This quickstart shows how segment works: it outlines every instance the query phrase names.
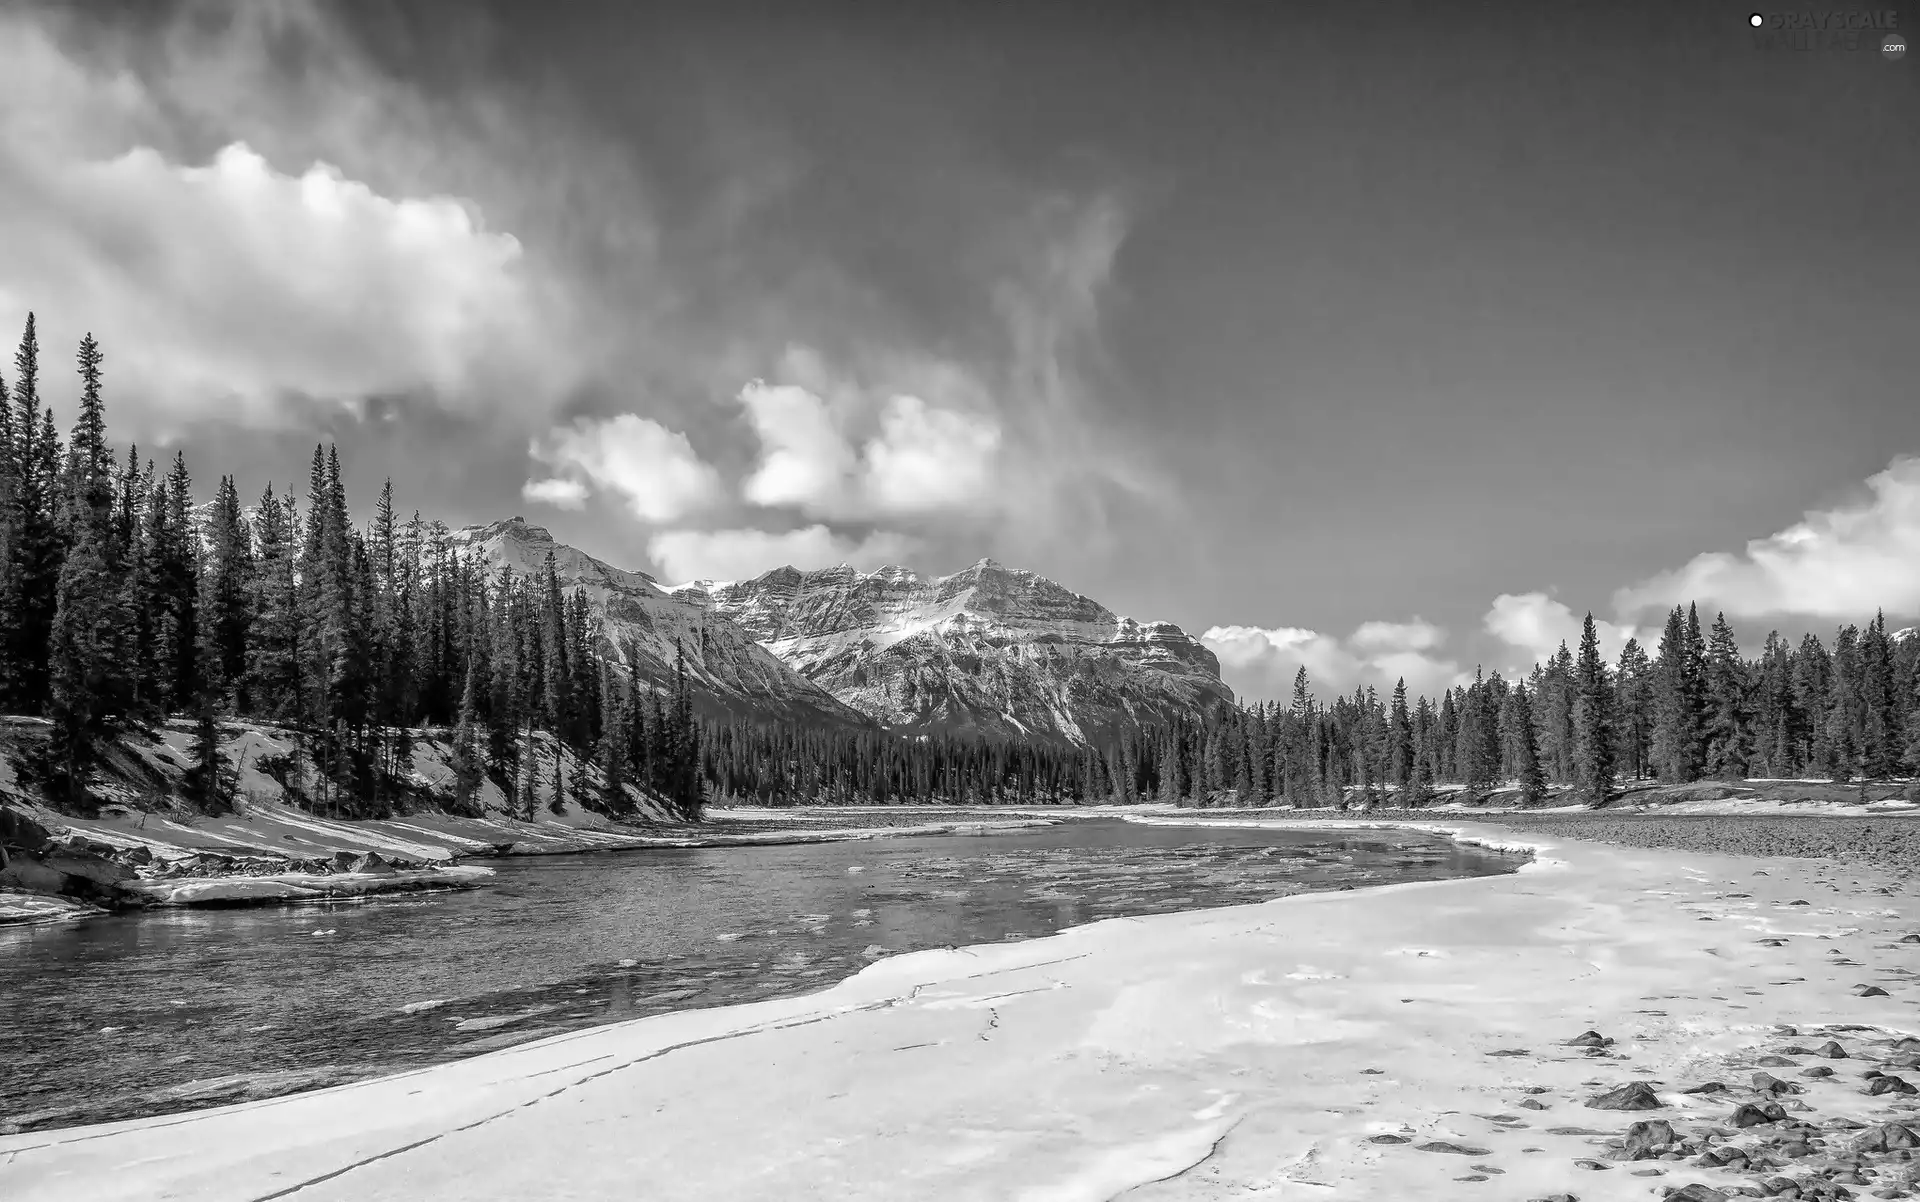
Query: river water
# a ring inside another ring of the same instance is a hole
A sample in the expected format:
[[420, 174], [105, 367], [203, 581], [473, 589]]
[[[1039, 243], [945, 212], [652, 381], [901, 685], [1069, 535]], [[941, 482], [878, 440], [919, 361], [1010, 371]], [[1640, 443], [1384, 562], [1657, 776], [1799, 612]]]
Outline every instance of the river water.
[[751, 847], [657, 850], [497, 861], [494, 881], [475, 891], [293, 907], [155, 911], [56, 927], [0, 929], [0, 1130], [32, 1130], [221, 1104], [421, 1066], [578, 1028], [678, 1009], [728, 1004], [824, 988], [885, 954], [1035, 937], [1098, 919], [1259, 901], [1296, 892], [1511, 872], [1519, 859], [1410, 831], [1253, 830], [1082, 820], [1006, 833]]

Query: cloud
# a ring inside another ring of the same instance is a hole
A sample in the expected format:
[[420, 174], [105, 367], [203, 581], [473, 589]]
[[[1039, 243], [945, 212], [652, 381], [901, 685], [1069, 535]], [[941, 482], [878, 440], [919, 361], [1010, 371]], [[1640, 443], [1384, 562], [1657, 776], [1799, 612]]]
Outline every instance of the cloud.
[[[1503, 643], [1526, 654], [1526, 663], [1514, 666], [1526, 668], [1555, 656], [1562, 642], [1577, 653], [1583, 630], [1584, 615], [1577, 615], [1566, 605], [1543, 592], [1536, 591], [1523, 594], [1503, 594], [1496, 597], [1483, 619], [1484, 629]], [[1636, 628], [1595, 618], [1596, 634], [1601, 655], [1609, 660], [1616, 659], [1627, 639], [1634, 636]]]
[[352, 409], [369, 396], [424, 396], [454, 409], [475, 409], [511, 396], [523, 402], [541, 379], [552, 315], [565, 308], [511, 233], [489, 227], [474, 200], [449, 194], [387, 194], [326, 161], [276, 162], [246, 142], [234, 139], [204, 157], [174, 151], [151, 122], [173, 97], [123, 67], [73, 54], [31, 16], [0, 16], [0, 244], [8, 248], [0, 288], [0, 320], [22, 319], [33, 308], [49, 332], [96, 330], [105, 348], [115, 400], [159, 428], [205, 418], [268, 427], [286, 425], [312, 401]]
[[1620, 614], [1641, 615], [1692, 602], [1737, 617], [1789, 614], [1838, 620], [1857, 619], [1867, 609], [1881, 607], [1898, 614], [1920, 614], [1920, 457], [1903, 455], [1866, 480], [1866, 496], [1852, 502], [1806, 513], [1801, 521], [1775, 534], [1748, 542], [1743, 554], [1709, 551], [1681, 566], [1620, 590], [1613, 601]]
[[1399, 651], [1423, 651], [1437, 647], [1444, 641], [1445, 633], [1441, 628], [1417, 618], [1407, 623], [1396, 623], [1373, 621], [1361, 624], [1350, 638], [1355, 647], [1388, 652]]
[[876, 532], [858, 540], [836, 534], [821, 523], [812, 526], [776, 533], [751, 528], [713, 531], [669, 531], [653, 537], [648, 550], [665, 580], [680, 581], [699, 579], [739, 580], [754, 577], [783, 564], [807, 571], [847, 563], [866, 570], [901, 560], [913, 551], [913, 541], [897, 534]]
[[1306, 628], [1242, 626], [1215, 626], [1200, 637], [1222, 662], [1223, 674], [1242, 696], [1289, 699], [1295, 673], [1304, 666], [1317, 696], [1351, 693], [1357, 687], [1371, 686], [1385, 695], [1403, 678], [1411, 695], [1434, 694], [1461, 680], [1459, 663], [1436, 653], [1445, 640], [1445, 631], [1417, 618], [1408, 623], [1366, 622], [1345, 639]]
[[530, 445], [529, 454], [557, 474], [554, 478], [527, 482], [522, 493], [530, 499], [548, 500], [565, 508], [577, 508], [590, 486], [621, 498], [635, 517], [654, 524], [674, 523], [716, 504], [724, 489], [719, 473], [699, 457], [684, 434], [668, 430], [658, 422], [627, 413], [603, 419], [581, 418], [568, 426], [556, 428]]
[[893, 395], [880, 404], [875, 432], [857, 446], [845, 427], [859, 416], [836, 412], [823, 397], [794, 384], [769, 385], [756, 379], [738, 396], [762, 444], [759, 464], [742, 484], [743, 497], [759, 506], [792, 508], [805, 516], [842, 521], [883, 521], [945, 515], [975, 518], [995, 500], [995, 456], [1002, 434], [994, 417], [932, 406], [916, 395]]
[[522, 487], [522, 499], [566, 510], [581, 510], [590, 493], [589, 488], [581, 481], [562, 478], [529, 480]]

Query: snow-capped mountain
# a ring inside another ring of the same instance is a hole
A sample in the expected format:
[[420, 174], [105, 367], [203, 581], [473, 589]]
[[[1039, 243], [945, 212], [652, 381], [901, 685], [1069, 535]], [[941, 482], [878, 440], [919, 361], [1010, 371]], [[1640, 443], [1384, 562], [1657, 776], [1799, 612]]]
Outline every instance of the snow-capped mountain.
[[454, 547], [473, 550], [491, 573], [506, 565], [521, 576], [540, 572], [550, 551], [554, 557], [556, 574], [565, 593], [581, 586], [600, 614], [617, 657], [646, 682], [662, 687], [672, 680], [676, 639], [683, 647], [698, 706], [710, 714], [796, 718], [830, 725], [872, 727], [872, 719], [847, 706], [761, 646], [743, 628], [659, 587], [648, 574], [617, 569], [572, 547], [555, 542], [547, 530], [518, 518], [482, 526], [468, 526], [452, 533]]
[[674, 596], [738, 624], [768, 649], [842, 701], [888, 726], [913, 731], [949, 731], [1093, 741], [1127, 726], [1197, 713], [1214, 702], [1232, 700], [1213, 653], [1172, 623], [1138, 623], [1042, 577], [984, 560], [954, 575], [928, 578], [895, 566], [864, 574], [845, 566], [810, 572], [783, 567], [742, 583], [697, 582], [671, 589]]

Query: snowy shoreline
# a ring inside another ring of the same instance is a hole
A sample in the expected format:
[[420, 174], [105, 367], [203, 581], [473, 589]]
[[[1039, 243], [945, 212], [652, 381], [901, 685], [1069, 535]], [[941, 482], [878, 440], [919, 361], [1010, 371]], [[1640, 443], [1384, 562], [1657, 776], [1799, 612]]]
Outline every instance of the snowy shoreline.
[[[823, 993], [599, 1027], [413, 1073], [224, 1109], [0, 1139], [0, 1186], [10, 1199], [256, 1198], [298, 1188], [301, 1199], [622, 1197], [640, 1180], [658, 1198], [760, 1197], [1105, 1199], [1137, 1187], [1137, 1197], [1526, 1198], [1571, 1191], [1585, 1202], [1658, 1196], [1658, 1187], [1707, 1181], [1722, 1189], [1751, 1180], [1728, 1169], [1605, 1160], [1605, 1140], [1637, 1119], [1663, 1119], [1690, 1133], [1723, 1122], [1742, 1093], [1681, 1094], [1704, 1081], [1745, 1082], [1759, 1057], [1780, 1050], [1779, 1023], [1849, 1046], [1833, 1077], [1798, 1080], [1808, 1120], [1920, 1122], [1910, 1094], [1866, 1095], [1862, 1076], [1896, 1037], [1920, 1035], [1920, 986], [1904, 936], [1920, 929], [1920, 897], [1885, 878], [1834, 863], [1625, 849], [1444, 820], [1419, 826], [1489, 845], [1531, 849], [1536, 858], [1513, 875], [1300, 895], [1258, 905], [1105, 921], [1037, 940], [888, 958]], [[1662, 1108], [1637, 1114], [1585, 1108], [1586, 1097], [1634, 1081], [1649, 1081]], [[1564, 1043], [1591, 1028], [1616, 1041], [1598, 1053]], [[1352, 828], [1355, 821], [1282, 819], [1281, 824]]]

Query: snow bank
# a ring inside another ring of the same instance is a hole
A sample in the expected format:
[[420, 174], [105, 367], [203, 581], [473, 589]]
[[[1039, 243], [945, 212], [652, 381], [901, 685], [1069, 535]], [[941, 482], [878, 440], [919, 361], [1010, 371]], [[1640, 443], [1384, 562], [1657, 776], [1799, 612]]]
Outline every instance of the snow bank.
[[[1743, 1080], [1779, 1023], [1826, 1024], [1853, 1047], [1920, 1030], [1920, 985], [1899, 935], [1920, 928], [1920, 899], [1848, 864], [1639, 850], [1445, 823], [1425, 828], [1537, 855], [1528, 873], [1298, 896], [1264, 904], [1099, 922], [1044, 939], [896, 956], [814, 996], [678, 1013], [548, 1038], [420, 1072], [260, 1103], [95, 1128], [0, 1137], [0, 1190], [13, 1202], [89, 1199], [509, 1200], [543, 1197], [961, 1199], [1060, 1202], [1130, 1198], [1521, 1199], [1568, 1191], [1586, 1202], [1642, 1202], [1663, 1185], [1735, 1180], [1727, 1171], [1659, 1161], [1660, 1178], [1576, 1165], [1637, 1118], [1660, 1117], [1690, 1131], [1727, 1117], [1729, 1102], [1678, 1091], [1699, 1080]], [[1862, 1094], [1857, 1058], [1795, 1100], [1820, 1115], [1879, 1122], [1912, 1104]], [[1586, 1109], [1588, 1096], [1636, 1079], [1651, 1083], [1663, 1108], [1651, 1115]], [[1564, 1043], [1591, 1028], [1617, 1041], [1597, 1055]], [[1868, 982], [1888, 996], [1854, 996]]]
[[341, 900], [390, 893], [472, 888], [492, 875], [492, 869], [478, 866], [455, 866], [433, 870], [384, 873], [282, 874], [255, 877], [249, 876], [163, 879], [127, 883], [123, 888], [149, 899], [149, 904], [157, 906], [181, 906]]
[[0, 926], [29, 925], [69, 921], [99, 916], [107, 912], [98, 907], [67, 897], [0, 889]]

